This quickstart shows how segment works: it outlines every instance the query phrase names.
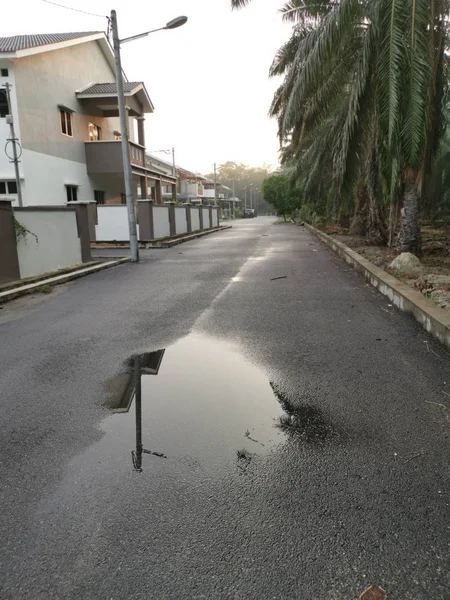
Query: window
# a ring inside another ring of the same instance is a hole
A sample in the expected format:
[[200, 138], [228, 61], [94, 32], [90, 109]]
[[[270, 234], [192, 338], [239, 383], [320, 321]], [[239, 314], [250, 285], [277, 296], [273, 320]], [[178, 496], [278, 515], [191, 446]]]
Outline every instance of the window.
[[122, 139], [121, 133], [118, 131], [114, 131], [114, 140], [119, 141]]
[[9, 72], [7, 68], [2, 68], [0, 71], [1, 77], [7, 77], [9, 76]]
[[16, 181], [0, 181], [0, 195], [13, 194], [17, 194], [17, 186]]
[[121, 193], [121, 204], [126, 204], [126, 195], [125, 193]]
[[9, 107], [8, 98], [6, 90], [2, 89], [0, 89], [0, 118], [5, 118], [10, 112]]
[[60, 110], [61, 126], [61, 130], [62, 134], [72, 137], [72, 113], [68, 111], [61, 109]]
[[105, 204], [105, 192], [100, 190], [94, 190], [94, 198], [96, 203], [101, 205]]
[[66, 186], [67, 202], [76, 202], [77, 200], [77, 186], [68, 185]]
[[89, 123], [89, 140], [92, 141], [97, 141], [101, 139], [101, 128], [95, 124], [93, 123]]

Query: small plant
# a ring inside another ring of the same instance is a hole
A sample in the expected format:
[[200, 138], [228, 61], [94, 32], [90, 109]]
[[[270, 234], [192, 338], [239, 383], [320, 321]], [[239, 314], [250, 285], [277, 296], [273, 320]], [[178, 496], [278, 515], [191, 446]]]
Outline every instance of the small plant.
[[42, 294], [49, 294], [53, 292], [53, 288], [52, 286], [48, 284], [45, 284], [38, 288], [38, 292]]
[[37, 243], [39, 243], [39, 241], [37, 235], [32, 232], [24, 225], [18, 221], [14, 215], [13, 216], [14, 227], [15, 229], [16, 241], [19, 242], [22, 238], [26, 243], [26, 239], [27, 235], [31, 235], [35, 237]]
[[237, 452], [236, 452], [238, 460], [250, 461], [252, 457], [252, 453], [249, 452], [249, 451], [244, 448], [245, 449], [237, 450]]

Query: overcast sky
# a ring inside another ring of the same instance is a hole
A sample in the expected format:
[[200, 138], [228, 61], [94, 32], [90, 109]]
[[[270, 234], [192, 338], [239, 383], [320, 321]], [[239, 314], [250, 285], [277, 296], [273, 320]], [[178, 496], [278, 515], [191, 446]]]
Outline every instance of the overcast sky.
[[[256, 0], [246, 9], [232, 12], [228, 0], [54, 0], [63, 4], [105, 15], [114, 7], [118, 14], [120, 36], [125, 37], [163, 25], [175, 16], [186, 15], [190, 19], [185, 26], [177, 30], [157, 32], [148, 37], [123, 46], [122, 59], [124, 70], [130, 80], [144, 80], [155, 107], [155, 113], [147, 116], [146, 125], [147, 147], [149, 151], [175, 147], [178, 164], [195, 171], [211, 172], [213, 164], [233, 160], [251, 165], [277, 164], [276, 122], [266, 117], [273, 93], [279, 82], [268, 80], [268, 70], [275, 52], [288, 36], [290, 28], [280, 20], [281, 0]], [[3, 7], [0, 32], [1, 36], [24, 34], [98, 30], [106, 29], [106, 20], [62, 9], [39, 0], [14, 0]]]

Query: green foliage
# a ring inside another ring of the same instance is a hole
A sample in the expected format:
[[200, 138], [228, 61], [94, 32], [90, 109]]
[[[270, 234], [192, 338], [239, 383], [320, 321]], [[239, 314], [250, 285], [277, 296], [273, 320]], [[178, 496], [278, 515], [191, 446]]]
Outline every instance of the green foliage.
[[235, 219], [243, 218], [244, 216], [244, 208], [240, 206], [235, 206], [234, 211], [234, 215]]
[[48, 294], [53, 292], [53, 288], [52, 286], [48, 284], [45, 284], [38, 288], [38, 292], [42, 294]]
[[299, 190], [292, 186], [287, 175], [281, 174], [274, 174], [263, 181], [262, 188], [262, 193], [264, 198], [275, 210], [278, 215], [282, 216], [286, 219], [288, 215], [293, 215], [298, 209], [301, 203]]
[[311, 205], [305, 204], [301, 206], [298, 215], [298, 219], [303, 222], [305, 222], [311, 225], [316, 228], [322, 225], [322, 219], [317, 213]]
[[19, 242], [22, 238], [26, 243], [26, 239], [28, 235], [31, 235], [35, 237], [37, 243], [39, 243], [38, 237], [25, 226], [17, 220], [15, 216], [13, 215], [14, 228], [15, 228], [16, 241]]
[[[217, 166], [217, 181], [233, 190], [236, 197], [244, 202], [247, 198], [247, 206], [250, 206], [250, 200], [256, 201], [259, 213], [263, 212], [267, 212], [269, 208], [262, 197], [260, 190], [263, 180], [271, 174], [271, 168], [267, 164], [260, 167], [253, 167], [232, 161], [228, 161]], [[209, 173], [204, 176], [214, 180], [214, 173]]]
[[[367, 177], [372, 204], [398, 203], [399, 199], [406, 205], [411, 197], [418, 197], [420, 206], [437, 214], [448, 213], [446, 153], [442, 146], [438, 153], [439, 143], [445, 130], [445, 113], [449, 82], [449, 59], [445, 51], [449, 44], [449, 0], [289, 0], [282, 9], [284, 19], [293, 22], [291, 38], [280, 48], [272, 64], [271, 75], [284, 78], [273, 99], [270, 112], [278, 121], [282, 162], [308, 202], [323, 213], [324, 200], [334, 220], [341, 214], [352, 214], [354, 196], [348, 193], [358, 179]], [[237, 9], [247, 4], [247, 0], [231, 0], [232, 6]], [[439, 209], [436, 205], [436, 193], [442, 203]], [[409, 223], [409, 228], [416, 231], [416, 226]]]

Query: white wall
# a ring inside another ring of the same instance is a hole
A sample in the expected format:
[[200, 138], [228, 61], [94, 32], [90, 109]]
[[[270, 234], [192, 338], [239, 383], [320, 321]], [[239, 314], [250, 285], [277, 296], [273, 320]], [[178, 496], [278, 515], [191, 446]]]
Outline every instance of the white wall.
[[212, 211], [212, 220], [211, 227], [217, 227], [219, 223], [218, 218], [218, 210], [217, 208], [213, 208]]
[[129, 241], [129, 235], [127, 209], [126, 205], [100, 205], [97, 207], [98, 219], [98, 223], [96, 226], [96, 241]]
[[205, 207], [200, 208], [203, 212], [203, 229], [207, 229], [211, 227], [210, 223], [209, 212], [209, 208]]
[[163, 206], [155, 205], [153, 207], [154, 229], [154, 238], [157, 239], [170, 236], [169, 208], [168, 206]]
[[80, 240], [78, 236], [76, 217], [75, 211], [19, 211], [15, 212], [16, 219], [30, 231], [37, 236], [37, 240], [33, 235], [29, 234], [24, 239], [20, 238], [17, 246], [20, 272], [21, 278], [37, 275], [58, 269], [82, 263]]
[[194, 232], [200, 230], [199, 211], [200, 210], [196, 207], [192, 207], [191, 205], [191, 224], [192, 232]]
[[175, 207], [175, 231], [177, 235], [182, 234], [187, 232], [187, 228], [186, 207]]
[[67, 202], [66, 190], [65, 185], [78, 185], [78, 201], [93, 201], [94, 197], [92, 185], [87, 173], [85, 164], [56, 157], [24, 149], [22, 159], [26, 175], [22, 190], [24, 206], [42, 205], [49, 206], [56, 205], [65, 206]]

